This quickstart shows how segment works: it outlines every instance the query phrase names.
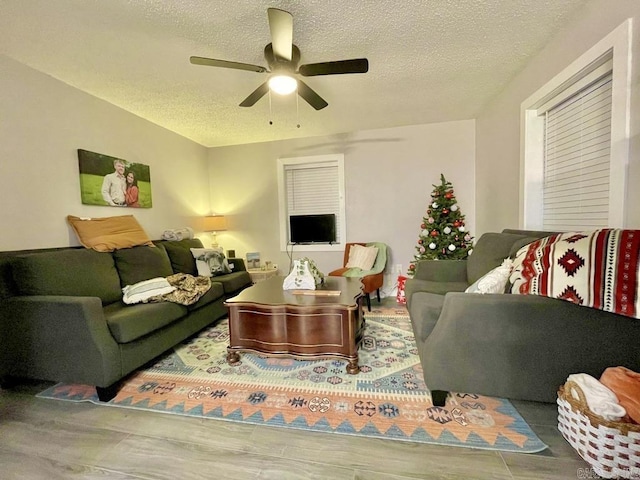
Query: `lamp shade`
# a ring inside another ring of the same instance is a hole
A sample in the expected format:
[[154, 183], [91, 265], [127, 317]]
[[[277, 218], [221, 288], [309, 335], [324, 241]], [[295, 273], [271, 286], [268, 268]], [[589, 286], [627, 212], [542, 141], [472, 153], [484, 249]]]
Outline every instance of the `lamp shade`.
[[211, 232], [226, 231], [227, 229], [227, 224], [226, 217], [222, 215], [214, 215], [212, 216], [208, 216], [204, 217], [203, 231], [207, 232]]

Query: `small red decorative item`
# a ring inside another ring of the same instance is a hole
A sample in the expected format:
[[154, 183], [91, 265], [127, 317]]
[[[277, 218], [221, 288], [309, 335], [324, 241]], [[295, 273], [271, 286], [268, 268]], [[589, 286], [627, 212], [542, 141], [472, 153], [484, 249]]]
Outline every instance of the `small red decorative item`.
[[[405, 291], [405, 283], [407, 279], [407, 277], [400, 275], [397, 280], [398, 284], [397, 293], [397, 303], [402, 305], [406, 304]], [[415, 268], [413, 264], [409, 267], [411, 271]]]
[[438, 236], [438, 232], [436, 230], [432, 230], [430, 234], [433, 238], [434, 237]]
[[423, 244], [423, 240], [422, 239], [418, 239], [418, 244], [422, 245]]
[[445, 198], [450, 199], [453, 197], [453, 193], [452, 192], [448, 192], [445, 194]]
[[426, 227], [426, 226], [423, 222], [420, 227], [421, 229], [425, 229]]
[[462, 223], [458, 220], [455, 220], [453, 224], [455, 227], [459, 227], [461, 224]]
[[449, 213], [449, 209], [445, 208], [442, 211], [443, 214], [446, 215]]

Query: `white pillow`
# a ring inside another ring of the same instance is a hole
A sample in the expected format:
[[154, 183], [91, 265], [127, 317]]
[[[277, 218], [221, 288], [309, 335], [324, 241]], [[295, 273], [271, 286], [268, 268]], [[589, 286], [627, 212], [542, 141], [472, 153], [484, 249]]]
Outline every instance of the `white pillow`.
[[123, 302], [127, 304], [133, 304], [142, 302], [154, 296], [161, 295], [174, 291], [175, 287], [171, 286], [165, 278], [161, 277], [157, 277], [148, 280], [142, 281], [132, 285], [128, 285], [123, 288]]
[[378, 252], [378, 248], [374, 246], [367, 247], [357, 244], [352, 244], [349, 251], [349, 256], [346, 268], [359, 268], [363, 270], [371, 270], [375, 262]]
[[199, 276], [204, 276], [208, 277], [226, 274], [232, 271], [226, 258], [221, 248], [214, 249], [200, 248], [191, 248], [190, 250], [196, 261], [196, 265]]
[[505, 259], [500, 266], [495, 268], [480, 278], [465, 290], [466, 293], [495, 294], [500, 293], [504, 293], [513, 265], [513, 260], [509, 259]]

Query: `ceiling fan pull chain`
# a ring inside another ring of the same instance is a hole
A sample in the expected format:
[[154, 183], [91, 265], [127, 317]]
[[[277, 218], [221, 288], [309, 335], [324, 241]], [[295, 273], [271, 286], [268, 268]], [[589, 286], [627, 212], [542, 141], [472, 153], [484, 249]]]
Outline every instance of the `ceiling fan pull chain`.
[[296, 112], [297, 124], [297, 128], [300, 128], [299, 113], [299, 97], [300, 96], [296, 95]]
[[271, 96], [271, 92], [269, 89], [268, 93], [269, 103], [269, 125], [273, 125], [272, 116], [272, 105]]

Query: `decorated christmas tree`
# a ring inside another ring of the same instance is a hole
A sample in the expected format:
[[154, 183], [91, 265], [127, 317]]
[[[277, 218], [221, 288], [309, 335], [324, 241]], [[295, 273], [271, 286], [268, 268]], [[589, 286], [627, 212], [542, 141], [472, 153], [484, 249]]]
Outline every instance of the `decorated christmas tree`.
[[451, 182], [450, 184], [441, 173], [441, 185], [435, 185], [431, 196], [431, 200], [420, 228], [421, 229], [416, 247], [417, 254], [410, 263], [408, 275], [413, 276], [418, 261], [423, 260], [456, 259], [464, 259], [471, 253], [473, 237], [467, 232], [465, 224], [465, 216], [460, 212]]

